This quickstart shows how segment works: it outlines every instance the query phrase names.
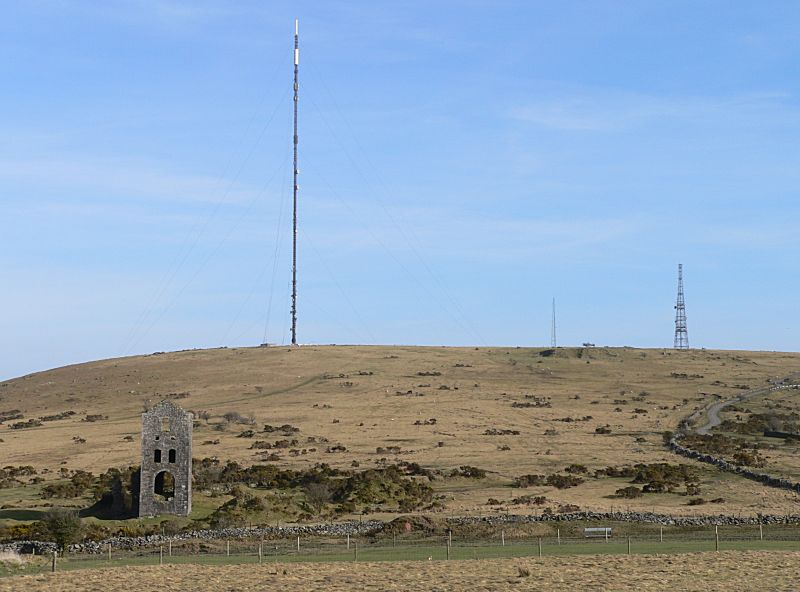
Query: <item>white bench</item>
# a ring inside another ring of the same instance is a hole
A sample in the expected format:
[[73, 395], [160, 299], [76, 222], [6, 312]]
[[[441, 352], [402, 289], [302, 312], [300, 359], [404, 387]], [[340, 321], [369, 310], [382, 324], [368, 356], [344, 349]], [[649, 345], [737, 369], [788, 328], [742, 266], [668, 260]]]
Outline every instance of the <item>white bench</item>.
[[611, 537], [612, 532], [612, 528], [608, 527], [588, 527], [584, 529], [584, 538], [603, 538], [607, 540]]

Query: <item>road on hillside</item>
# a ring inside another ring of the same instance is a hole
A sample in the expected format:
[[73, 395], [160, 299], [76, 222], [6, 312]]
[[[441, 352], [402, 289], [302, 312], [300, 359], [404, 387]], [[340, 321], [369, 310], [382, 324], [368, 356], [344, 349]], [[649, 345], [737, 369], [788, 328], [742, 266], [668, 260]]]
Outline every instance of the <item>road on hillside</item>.
[[728, 406], [748, 400], [757, 396], [764, 395], [775, 391], [798, 387], [795, 383], [799, 375], [794, 375], [786, 379], [781, 384], [750, 390], [731, 399], [714, 403], [706, 410], [707, 419], [706, 423], [702, 426], [696, 429], [696, 433], [703, 435], [707, 435], [714, 428], [720, 425], [722, 421], [719, 415], [720, 411]]

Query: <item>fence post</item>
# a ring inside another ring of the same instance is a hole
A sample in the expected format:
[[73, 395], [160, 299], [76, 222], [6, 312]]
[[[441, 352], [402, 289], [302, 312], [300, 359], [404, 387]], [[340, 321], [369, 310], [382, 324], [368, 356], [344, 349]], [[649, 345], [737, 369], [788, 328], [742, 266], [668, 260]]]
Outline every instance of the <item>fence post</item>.
[[448, 544], [446, 544], [446, 559], [449, 560], [450, 560], [450, 545]]
[[448, 530], [448, 546], [452, 546], [452, 530]]
[[357, 541], [354, 541], [354, 561], [358, 562], [358, 546]]
[[631, 553], [631, 538], [629, 535], [627, 538], [627, 554], [630, 555]]
[[300, 550], [300, 537], [298, 534], [297, 539], [296, 546], [298, 553]]
[[260, 541], [258, 547], [258, 561], [260, 565], [262, 563], [263, 551], [263, 541]]
[[664, 526], [660, 527], [660, 542], [663, 543], [663, 527]]
[[501, 530], [501, 546], [505, 546], [505, 539], [504, 530]]
[[110, 561], [112, 558], [111, 543], [108, 543], [107, 548], [108, 560]]
[[719, 552], [719, 537], [718, 526], [715, 526], [715, 551]]
[[604, 532], [605, 540], [606, 544], [608, 542], [609, 538], [609, 532], [607, 527]]
[[392, 543], [393, 548], [396, 547], [396, 533], [393, 533], [392, 538]]
[[347, 534], [347, 550], [351, 549], [350, 548], [350, 534]]
[[759, 524], [759, 528], [760, 540], [763, 541], [763, 525], [761, 524]]
[[159, 565], [163, 565], [163, 545], [160, 545], [159, 564]]
[[559, 527], [557, 530], [557, 540], [559, 546], [561, 544], [560, 529]]
[[56, 572], [57, 568], [57, 551], [53, 551], [52, 560], [51, 572]]
[[541, 559], [542, 555], [542, 540], [540, 536], [538, 539], [538, 555]]
[[230, 556], [230, 542], [228, 539], [226, 542], [226, 556]]

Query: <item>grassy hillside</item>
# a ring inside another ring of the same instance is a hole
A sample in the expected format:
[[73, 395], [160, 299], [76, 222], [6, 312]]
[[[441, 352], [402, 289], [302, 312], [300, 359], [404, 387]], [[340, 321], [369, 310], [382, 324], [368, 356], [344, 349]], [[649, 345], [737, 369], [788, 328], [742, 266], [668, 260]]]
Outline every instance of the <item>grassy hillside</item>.
[[[582, 485], [564, 490], [545, 485], [522, 489], [509, 487], [518, 475], [563, 473], [570, 464], [584, 465], [589, 470], [640, 463], [691, 463], [674, 456], [663, 447], [662, 433], [718, 395], [723, 398], [800, 370], [800, 354], [759, 352], [646, 350], [625, 348], [557, 349], [309, 346], [293, 349], [276, 347], [186, 351], [107, 360], [55, 369], [0, 383], [0, 413], [23, 416], [0, 424], [0, 448], [5, 465], [32, 465], [49, 479], [61, 468], [93, 471], [138, 464], [140, 415], [145, 404], [169, 397], [201, 418], [194, 432], [194, 456], [236, 460], [244, 464], [267, 462], [283, 467], [302, 468], [323, 462], [339, 468], [373, 467], [402, 460], [445, 471], [468, 465], [487, 470], [485, 479], [451, 478], [435, 483], [449, 513], [472, 513], [497, 510], [485, 504], [492, 497], [504, 504], [522, 495], [545, 495], [552, 504], [575, 504], [583, 508], [606, 509], [619, 506], [687, 513], [687, 496], [674, 493], [652, 494], [623, 502], [610, 496], [631, 479], [586, 477]], [[726, 500], [697, 512], [796, 512], [795, 496], [696, 465], [702, 498]], [[0, 501], [17, 508], [23, 505], [14, 490], [0, 490]], [[300, 428], [292, 435], [264, 432], [265, 424]], [[12, 429], [13, 424], [55, 415], [36, 427]], [[273, 443], [287, 439], [287, 448], [253, 449], [254, 442]], [[224, 415], [255, 419], [254, 426], [223, 420]], [[797, 405], [784, 395], [783, 405]]]

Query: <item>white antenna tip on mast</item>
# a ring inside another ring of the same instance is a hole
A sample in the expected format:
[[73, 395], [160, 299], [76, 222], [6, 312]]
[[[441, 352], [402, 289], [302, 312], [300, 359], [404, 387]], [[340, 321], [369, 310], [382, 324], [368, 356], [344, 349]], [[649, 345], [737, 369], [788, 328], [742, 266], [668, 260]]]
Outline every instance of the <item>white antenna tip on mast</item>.
[[295, 38], [294, 61], [294, 65], [297, 66], [299, 65], [299, 51], [298, 47], [299, 27], [299, 19], [295, 19]]

